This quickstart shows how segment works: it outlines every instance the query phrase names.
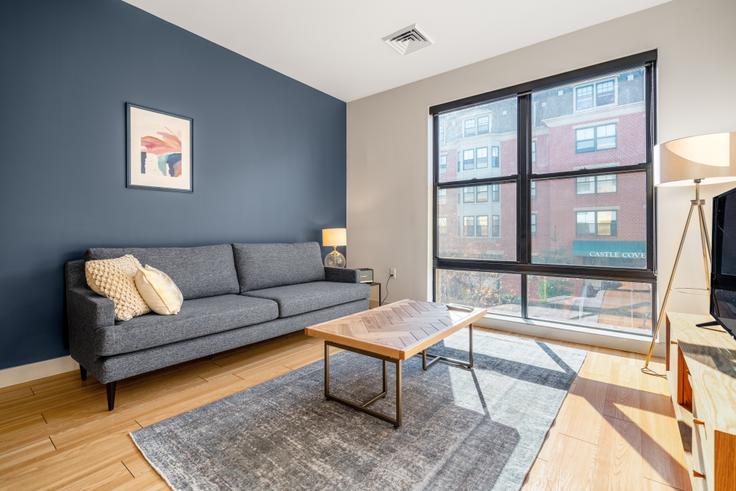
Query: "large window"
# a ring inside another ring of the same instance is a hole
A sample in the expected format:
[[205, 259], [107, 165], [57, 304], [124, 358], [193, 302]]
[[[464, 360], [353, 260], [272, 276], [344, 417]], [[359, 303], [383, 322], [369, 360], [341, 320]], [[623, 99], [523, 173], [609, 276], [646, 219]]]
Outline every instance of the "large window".
[[[435, 300], [484, 306], [494, 313], [652, 335], [655, 291], [652, 166], [651, 161], [654, 126], [653, 97], [655, 52], [650, 52], [561, 75], [433, 107], [435, 168], [434, 181], [437, 191], [434, 250]], [[439, 172], [447, 165], [439, 160], [441, 155], [458, 155], [458, 173]]]

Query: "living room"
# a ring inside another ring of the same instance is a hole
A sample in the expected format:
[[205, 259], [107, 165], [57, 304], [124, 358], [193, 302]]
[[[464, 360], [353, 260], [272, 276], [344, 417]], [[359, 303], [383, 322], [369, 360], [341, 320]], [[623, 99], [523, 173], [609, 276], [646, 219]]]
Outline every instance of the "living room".
[[617, 2], [344, 2], [117, 0], [8, 0], [0, 3], [0, 112], [2, 228], [0, 336], [0, 489], [703, 489], [736, 490], [736, 261], [729, 236], [736, 228], [736, 80], [736, 4], [731, 0], [624, 0]]

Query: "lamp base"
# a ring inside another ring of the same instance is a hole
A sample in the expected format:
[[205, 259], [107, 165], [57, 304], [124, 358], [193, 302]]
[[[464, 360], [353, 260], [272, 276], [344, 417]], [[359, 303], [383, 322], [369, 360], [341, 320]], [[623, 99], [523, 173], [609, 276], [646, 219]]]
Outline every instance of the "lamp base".
[[342, 268], [346, 268], [346, 259], [344, 255], [339, 252], [336, 248], [332, 248], [334, 249], [324, 258], [324, 263], [325, 267]]

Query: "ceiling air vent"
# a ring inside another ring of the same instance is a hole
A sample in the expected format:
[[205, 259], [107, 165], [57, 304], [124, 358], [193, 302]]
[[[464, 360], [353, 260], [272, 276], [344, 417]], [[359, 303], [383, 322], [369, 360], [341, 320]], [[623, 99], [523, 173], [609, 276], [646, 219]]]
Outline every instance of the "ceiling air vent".
[[383, 38], [384, 43], [385, 42], [401, 55], [406, 55], [416, 51], [432, 44], [432, 42], [426, 34], [422, 33], [417, 25], [413, 24], [389, 35]]

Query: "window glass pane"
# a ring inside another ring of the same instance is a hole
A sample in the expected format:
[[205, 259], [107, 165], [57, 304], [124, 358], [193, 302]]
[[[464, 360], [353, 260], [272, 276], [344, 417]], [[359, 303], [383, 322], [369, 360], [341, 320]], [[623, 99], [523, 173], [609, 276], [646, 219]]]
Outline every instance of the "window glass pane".
[[[446, 188], [447, 197], [443, 204], [438, 201], [438, 216], [447, 217], [447, 227], [444, 233], [438, 231], [437, 250], [438, 257], [449, 258], [482, 259], [516, 261], [516, 185], [512, 182], [486, 186], [471, 186], [460, 188]], [[493, 199], [488, 199], [490, 191]], [[499, 200], [493, 201], [497, 195]]]
[[576, 110], [582, 110], [589, 109], [593, 107], [593, 85], [582, 85], [575, 88], [576, 100]]
[[613, 79], [606, 80], [596, 83], [596, 106], [611, 104], [615, 103], [615, 83]]
[[[536, 264], [554, 264], [604, 266], [622, 268], [646, 268], [646, 229], [647, 225], [646, 208], [646, 174], [642, 172], [616, 175], [597, 176], [600, 190], [602, 176], [603, 187], [610, 186], [611, 177], [622, 184], [614, 192], [578, 193], [581, 178], [553, 179], [536, 181], [536, 197], [532, 202], [532, 213], [537, 214], [537, 232], [532, 239], [532, 262]], [[589, 176], [585, 176], [585, 186], [589, 185]]]
[[446, 233], [447, 225], [447, 218], [445, 217], [438, 217], [438, 223], [437, 221], [438, 229], [439, 233], [442, 234]]
[[576, 190], [577, 194], [590, 194], [595, 193], [595, 176], [588, 176], [584, 177], [580, 177], [576, 179]]
[[480, 147], [476, 149], [476, 168], [483, 168], [488, 166], [488, 147]]
[[622, 166], [644, 163], [646, 159], [646, 116], [644, 67], [610, 74], [606, 76], [537, 91], [532, 93], [532, 136], [535, 141], [533, 172], [538, 174], [604, 166]]
[[617, 175], [600, 175], [596, 177], [596, 193], [612, 193], [617, 191]]
[[469, 136], [474, 136], [476, 133], [476, 123], [475, 119], [467, 119], [464, 123], [464, 136], [468, 137]]
[[652, 331], [652, 290], [651, 285], [644, 283], [578, 278], [566, 278], [530, 275], [527, 280], [528, 306], [528, 316], [533, 318], [649, 335]]
[[475, 168], [474, 149], [463, 150], [463, 170], [472, 170]]
[[445, 303], [454, 303], [472, 306], [484, 307], [493, 313], [517, 316], [521, 315], [520, 297], [521, 283], [520, 275], [488, 272], [474, 272], [437, 269], [436, 274], [436, 297], [438, 302]]
[[438, 116], [437, 121], [444, 139], [439, 142], [439, 154], [447, 154], [447, 172], [438, 176], [441, 182], [512, 175], [517, 174], [517, 101], [515, 96], [506, 99], [445, 113]]
[[463, 232], [464, 236], [469, 237], [475, 237], [475, 217], [471, 216], [463, 216]]
[[487, 237], [489, 232], [488, 225], [488, 218], [487, 214], [482, 216], [476, 216], [476, 237]]

